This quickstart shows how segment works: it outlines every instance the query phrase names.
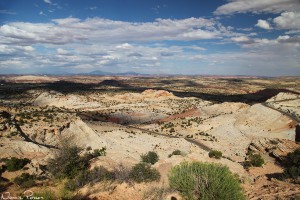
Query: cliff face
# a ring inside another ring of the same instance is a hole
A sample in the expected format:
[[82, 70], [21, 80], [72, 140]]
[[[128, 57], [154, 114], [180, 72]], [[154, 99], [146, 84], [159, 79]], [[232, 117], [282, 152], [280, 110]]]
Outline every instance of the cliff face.
[[296, 142], [300, 142], [300, 124], [298, 124], [296, 125], [295, 134], [295, 140]]

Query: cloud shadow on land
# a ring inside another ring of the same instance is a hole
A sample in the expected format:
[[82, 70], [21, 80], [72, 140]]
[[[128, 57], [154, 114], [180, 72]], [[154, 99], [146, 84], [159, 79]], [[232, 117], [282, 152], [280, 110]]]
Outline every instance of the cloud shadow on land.
[[151, 84], [147, 84], [150, 86], [143, 86], [135, 84], [131, 85], [122, 80], [117, 80], [111, 79], [96, 83], [92, 83], [86, 84], [67, 81], [60, 81], [49, 83], [8, 83], [4, 82], [0, 87], [0, 91], [3, 97], [7, 99], [14, 98], [14, 95], [27, 95], [27, 91], [35, 89], [38, 90], [51, 90], [59, 92], [63, 94], [77, 93], [81, 94], [85, 94], [91, 92], [109, 92], [107, 93], [116, 92], [142, 92], [147, 89], [162, 90], [166, 90], [173, 93], [175, 96], [182, 97], [193, 97], [200, 98], [204, 100], [212, 101], [217, 103], [230, 102], [239, 102], [251, 104], [264, 102], [268, 99], [276, 95], [281, 92], [297, 93], [286, 89], [274, 89], [270, 88], [264, 89], [254, 93], [244, 94], [234, 94], [230, 95], [224, 94], [210, 94], [202, 92], [186, 91], [176, 91], [173, 89], [169, 89], [168, 85], [172, 85], [181, 84], [181, 87], [194, 87], [203, 88], [206, 86], [187, 80], [161, 80], [155, 79], [155, 84], [159, 86], [151, 86]]

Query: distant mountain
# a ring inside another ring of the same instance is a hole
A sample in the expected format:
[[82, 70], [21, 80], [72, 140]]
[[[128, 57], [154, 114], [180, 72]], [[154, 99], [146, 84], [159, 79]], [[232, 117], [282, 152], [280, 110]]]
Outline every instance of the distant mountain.
[[69, 76], [74, 75], [72, 73], [64, 71], [54, 71], [56, 72], [42, 73], [44, 75], [62, 75]]
[[142, 74], [134, 72], [125, 72], [121, 73], [116, 73], [116, 75], [124, 75], [122, 76], [131, 75], [144, 75], [146, 74]]
[[139, 73], [133, 72], [124, 72], [118, 73], [106, 72], [99, 70], [95, 70], [97, 71], [93, 71], [88, 73], [81, 73], [78, 75], [96, 75], [103, 76], [110, 75], [115, 76], [113, 75], [120, 76], [127, 76], [136, 75], [134, 76], [139, 75], [144, 75]]
[[112, 75], [113, 73], [101, 71], [102, 70], [97, 70], [87, 73], [82, 73], [85, 75]]

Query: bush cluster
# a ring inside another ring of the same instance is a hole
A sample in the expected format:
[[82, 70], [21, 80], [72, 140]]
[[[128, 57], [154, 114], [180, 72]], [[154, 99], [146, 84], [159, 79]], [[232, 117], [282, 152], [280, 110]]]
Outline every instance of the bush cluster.
[[150, 151], [146, 154], [142, 155], [141, 154], [141, 158], [142, 162], [149, 163], [153, 165], [154, 164], [159, 160], [159, 157], [156, 152]]
[[4, 159], [4, 164], [5, 162], [6, 168], [7, 170], [13, 172], [13, 171], [17, 171], [23, 168], [26, 164], [30, 163], [30, 160], [26, 158], [22, 159], [16, 158], [17, 157], [13, 157], [9, 159]]
[[90, 170], [84, 170], [79, 173], [75, 178], [68, 181], [65, 186], [66, 186], [66, 188], [72, 191], [76, 190], [78, 188], [90, 183], [94, 183], [106, 180], [110, 180], [114, 179], [114, 174], [111, 172], [110, 172], [105, 168], [101, 166], [99, 167], [95, 167], [94, 169]]
[[120, 164], [116, 166], [113, 170], [114, 175], [115, 179], [119, 181], [120, 182], [129, 182], [130, 180], [129, 175], [131, 171], [131, 169], [127, 167], [122, 164]]
[[250, 156], [250, 161], [251, 165], [256, 167], [260, 167], [264, 164], [264, 160], [260, 154], [255, 154]]
[[106, 156], [106, 147], [102, 147], [101, 149], [95, 149], [92, 155], [95, 157], [102, 156]]
[[182, 155], [182, 152], [179, 150], [175, 150], [170, 154], [168, 156], [169, 158], [173, 156], [174, 155]]
[[132, 167], [131, 169], [127, 168], [122, 165], [116, 168], [112, 171], [109, 171], [105, 168], [103, 166], [97, 167], [91, 170], [86, 170], [82, 171], [76, 176], [72, 179], [70, 179], [66, 182], [65, 187], [68, 191], [69, 190], [73, 191], [85, 185], [103, 181], [108, 180], [116, 180], [122, 182], [129, 182], [131, 181], [140, 183], [143, 182], [147, 182], [156, 181], [160, 179], [160, 174], [156, 169], [152, 168], [150, 164], [141, 162]]
[[35, 176], [33, 175], [28, 174], [30, 173], [22, 173], [22, 174], [14, 179], [14, 183], [15, 183], [21, 187], [25, 188], [29, 188], [35, 186], [36, 182], [35, 181]]
[[197, 162], [188, 163], [184, 162], [172, 168], [169, 174], [169, 183], [171, 188], [176, 190], [180, 192], [186, 199], [202, 199], [206, 200], [215, 199], [245, 199], [242, 189], [237, 178], [229, 171], [228, 167], [216, 164], [203, 163]]
[[285, 163], [285, 167], [284, 176], [288, 178], [292, 178], [295, 179], [299, 177], [300, 177], [300, 147], [293, 152], [288, 154]]
[[79, 153], [83, 150], [82, 149], [76, 146], [74, 146], [64, 145], [60, 150], [55, 156], [54, 158], [49, 160], [48, 163], [47, 167], [49, 171], [54, 177], [59, 178], [72, 178], [76, 176], [80, 171], [87, 169], [87, 168], [89, 164], [89, 159], [85, 157], [81, 157]]
[[47, 167], [49, 171], [54, 177], [59, 178], [67, 178], [68, 180], [65, 185], [65, 189], [73, 191], [87, 184], [92, 183], [98, 182], [106, 180], [118, 180], [122, 182], [127, 181], [144, 182], [148, 182], [152, 181], [159, 180], [160, 176], [159, 172], [155, 169], [153, 169], [149, 163], [153, 164], [158, 161], [158, 155], [154, 152], [149, 152], [146, 154], [141, 156], [143, 162], [141, 162], [132, 167], [132, 169], [129, 169], [121, 165], [113, 171], [109, 171], [105, 168], [101, 166], [95, 168], [91, 170], [88, 170], [89, 164], [91, 159], [95, 157], [100, 156], [106, 155], [105, 148], [80, 156], [82, 149], [76, 146], [72, 145], [63, 145], [59, 152], [54, 158], [49, 160]]
[[257, 167], [261, 167], [265, 162], [261, 155], [259, 154], [250, 154], [248, 158], [248, 161], [245, 162], [244, 165], [246, 168], [252, 166]]
[[156, 169], [152, 168], [151, 169], [151, 165], [147, 163], [139, 162], [141, 163], [136, 164], [131, 170], [129, 174], [129, 178], [134, 181], [139, 183], [143, 182], [147, 182], [156, 181], [160, 179], [160, 174]]
[[213, 150], [209, 152], [209, 157], [212, 158], [220, 159], [222, 156], [222, 152], [221, 151]]
[[83, 171], [86, 171], [89, 166], [90, 162], [90, 160], [96, 157], [101, 156], [105, 156], [106, 154], [106, 147], [104, 147], [100, 149], [95, 149], [93, 153], [86, 153], [82, 156], [80, 156], [81, 153], [83, 149], [66, 141], [62, 141], [61, 147], [57, 154], [55, 155], [53, 159], [49, 159], [48, 162], [47, 167], [50, 173], [56, 178], [73, 178], [79, 174]]

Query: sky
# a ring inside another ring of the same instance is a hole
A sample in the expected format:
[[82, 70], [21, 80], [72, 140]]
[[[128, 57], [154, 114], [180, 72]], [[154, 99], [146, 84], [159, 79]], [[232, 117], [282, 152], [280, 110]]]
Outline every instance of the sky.
[[133, 72], [147, 74], [223, 75], [280, 76], [300, 76], [300, 0], [131, 0], [0, 0], [0, 74], [31, 74], [86, 73], [99, 70], [112, 73]]

